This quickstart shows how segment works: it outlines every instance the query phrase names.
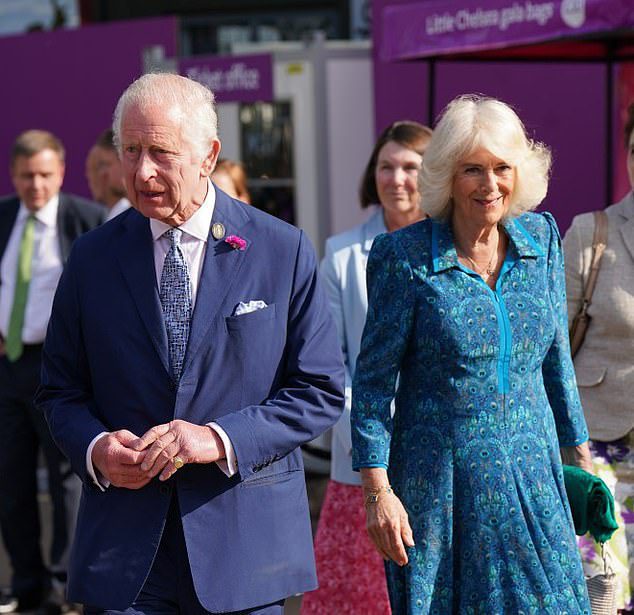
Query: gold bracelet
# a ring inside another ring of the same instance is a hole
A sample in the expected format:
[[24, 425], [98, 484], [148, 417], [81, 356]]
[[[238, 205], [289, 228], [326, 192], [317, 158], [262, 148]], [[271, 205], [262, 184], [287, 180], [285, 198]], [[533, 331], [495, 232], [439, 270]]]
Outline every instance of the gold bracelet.
[[365, 505], [376, 504], [382, 494], [393, 494], [393, 490], [389, 484], [376, 488], [364, 488], [365, 496]]

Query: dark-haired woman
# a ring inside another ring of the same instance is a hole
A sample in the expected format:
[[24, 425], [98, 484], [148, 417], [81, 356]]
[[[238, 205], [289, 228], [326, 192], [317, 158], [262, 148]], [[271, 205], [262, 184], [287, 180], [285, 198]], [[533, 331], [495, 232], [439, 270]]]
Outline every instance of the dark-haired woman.
[[366, 167], [361, 183], [360, 198], [362, 208], [375, 207], [367, 222], [327, 240], [322, 272], [338, 328], [346, 366], [346, 407], [343, 416], [333, 430], [331, 478], [322, 510], [315, 543], [319, 589], [305, 596], [302, 605], [302, 615], [333, 614], [385, 615], [390, 612], [383, 562], [370, 542], [365, 527], [364, 500], [358, 473], [352, 472], [350, 422], [351, 384], [367, 310], [367, 295], [365, 277], [367, 258], [374, 239], [379, 234], [396, 230], [418, 221], [423, 217], [418, 188], [418, 176], [424, 151], [431, 137], [431, 129], [415, 122], [401, 121], [389, 125], [378, 138]]

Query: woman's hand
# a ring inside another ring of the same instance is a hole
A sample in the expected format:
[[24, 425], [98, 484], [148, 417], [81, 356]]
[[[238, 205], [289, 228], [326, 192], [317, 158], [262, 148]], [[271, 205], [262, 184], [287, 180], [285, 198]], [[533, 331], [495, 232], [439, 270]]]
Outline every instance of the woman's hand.
[[561, 450], [562, 460], [565, 464], [579, 467], [590, 473], [594, 474], [591, 454], [588, 442], [576, 446], [568, 447], [562, 447]]
[[408, 563], [408, 559], [405, 546], [414, 546], [413, 534], [408, 520], [408, 516], [398, 497], [392, 493], [381, 493], [377, 502], [366, 505], [366, 525], [370, 537], [381, 556], [385, 559], [390, 559], [402, 567]]
[[408, 520], [408, 516], [400, 500], [390, 489], [386, 471], [380, 468], [365, 468], [361, 470], [364, 494], [366, 501], [366, 524], [368, 533], [379, 553], [385, 560], [390, 559], [402, 567], [408, 563], [408, 559], [405, 546], [414, 547], [413, 533]]

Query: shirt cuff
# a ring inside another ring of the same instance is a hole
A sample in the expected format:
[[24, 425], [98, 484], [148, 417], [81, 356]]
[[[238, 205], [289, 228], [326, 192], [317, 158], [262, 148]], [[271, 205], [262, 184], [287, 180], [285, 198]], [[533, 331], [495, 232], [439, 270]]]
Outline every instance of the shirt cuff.
[[101, 432], [89, 444], [86, 454], [86, 465], [87, 471], [93, 482], [103, 493], [110, 485], [110, 481], [102, 477], [98, 478], [92, 462], [92, 452], [97, 441], [110, 432]]
[[222, 441], [225, 449], [225, 458], [215, 461], [220, 470], [229, 478], [236, 474], [238, 470], [236, 455], [231, 442], [227, 434], [219, 425], [213, 422], [207, 424], [208, 427], [215, 431]]

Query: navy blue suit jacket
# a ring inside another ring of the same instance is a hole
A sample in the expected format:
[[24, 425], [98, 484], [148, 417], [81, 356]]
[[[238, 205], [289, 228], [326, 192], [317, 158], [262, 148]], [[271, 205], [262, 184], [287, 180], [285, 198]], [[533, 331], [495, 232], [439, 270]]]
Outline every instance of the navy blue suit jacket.
[[[58, 236], [62, 261], [66, 262], [70, 253], [71, 247], [76, 238], [82, 234], [96, 227], [103, 222], [105, 215], [105, 209], [96, 203], [74, 195], [60, 192], [57, 219]], [[19, 211], [20, 199], [14, 195], [0, 198], [0, 259], [2, 259]]]
[[[171, 496], [177, 494], [195, 589], [204, 608], [215, 612], [234, 611], [264, 604], [316, 587], [311, 533], [299, 445], [317, 436], [337, 420], [343, 407], [343, 368], [334, 325], [318, 276], [313, 250], [303, 232], [237, 201], [218, 190], [213, 220], [247, 241], [247, 249], [239, 252], [210, 234], [190, 331], [190, 337], [180, 384], [173, 385], [169, 375], [168, 350], [157, 286], [149, 221], [132, 209], [77, 241], [58, 288], [44, 351], [42, 383], [37, 401], [46, 414], [53, 436], [85, 482], [69, 572], [69, 600], [110, 609], [124, 609], [132, 603], [146, 578], [159, 543]], [[85, 454], [89, 443], [99, 432], [126, 429], [140, 435], [153, 426], [177, 418], [201, 425], [215, 420], [230, 437], [238, 459], [239, 473], [228, 479], [215, 464], [187, 465], [165, 484], [156, 479], [138, 491], [112, 487], [101, 493], [86, 474]], [[269, 307], [240, 316], [233, 315], [237, 303], [262, 299]]]

